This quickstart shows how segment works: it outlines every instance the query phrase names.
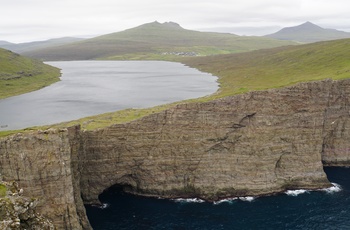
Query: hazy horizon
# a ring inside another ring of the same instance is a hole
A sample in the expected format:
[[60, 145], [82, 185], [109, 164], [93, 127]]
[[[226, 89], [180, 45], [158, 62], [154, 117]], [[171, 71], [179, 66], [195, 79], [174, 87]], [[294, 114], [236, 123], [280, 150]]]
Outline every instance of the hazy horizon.
[[171, 21], [178, 23], [184, 28], [192, 30], [231, 33], [239, 35], [255, 35], [260, 36], [276, 32], [285, 27], [295, 26], [309, 21], [324, 28], [330, 28], [350, 32], [350, 16], [347, 11], [350, 2], [343, 0], [335, 0], [330, 2], [325, 0], [297, 0], [289, 1], [267, 0], [248, 0], [234, 2], [227, 0], [212, 1], [208, 0], [166, 0], [152, 0], [145, 2], [130, 0], [125, 2], [106, 0], [79, 0], [71, 1], [67, 0], [57, 1], [33, 0], [16, 0], [2, 2], [2, 14], [3, 20], [0, 20], [0, 40], [15, 43], [46, 40], [54, 38], [69, 37], [92, 37], [121, 31], [154, 21], [164, 22]]

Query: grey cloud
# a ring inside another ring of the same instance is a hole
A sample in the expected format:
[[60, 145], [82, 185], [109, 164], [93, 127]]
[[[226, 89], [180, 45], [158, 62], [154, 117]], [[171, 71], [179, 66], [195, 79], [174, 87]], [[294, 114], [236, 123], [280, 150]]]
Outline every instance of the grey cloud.
[[204, 28], [213, 31], [223, 32], [227, 31], [232, 33], [261, 35], [265, 32], [269, 33], [276, 32], [271, 30], [288, 26], [293, 26], [307, 21], [311, 21], [323, 27], [348, 30], [350, 18], [348, 11], [350, 4], [347, 0], [295, 0], [291, 1], [271, 0], [246, 0], [242, 1], [222, 0], [154, 0], [143, 1], [135, 0], [122, 1], [100, 0], [62, 0], [58, 1], [36, 0], [14, 0], [12, 1], [4, 1], [1, 6], [3, 20], [0, 20], [0, 40], [17, 41], [26, 41], [84, 34], [101, 34], [119, 31], [153, 21], [174, 21], [180, 24], [185, 28], [192, 29]]

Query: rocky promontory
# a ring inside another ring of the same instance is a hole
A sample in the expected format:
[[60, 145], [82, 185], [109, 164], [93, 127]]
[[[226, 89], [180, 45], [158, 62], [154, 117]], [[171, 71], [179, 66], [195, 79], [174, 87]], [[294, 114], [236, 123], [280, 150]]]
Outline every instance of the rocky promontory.
[[350, 97], [350, 80], [333, 81], [326, 80], [314, 82], [302, 83], [285, 88], [251, 92], [207, 102], [180, 104], [166, 110], [129, 123], [113, 125], [107, 128], [92, 131], [80, 130], [78, 126], [66, 129], [41, 131], [13, 135], [0, 139], [0, 171], [5, 181], [16, 181], [24, 190], [24, 196], [39, 198], [38, 210], [52, 221], [58, 229], [90, 229], [83, 203], [98, 203], [98, 195], [111, 186], [118, 185], [133, 193], [150, 196], [175, 197], [199, 197], [210, 200], [234, 196], [254, 196], [281, 192], [287, 189], [316, 189], [331, 186], [323, 170], [323, 165], [350, 165], [349, 137], [350, 119], [349, 101]]

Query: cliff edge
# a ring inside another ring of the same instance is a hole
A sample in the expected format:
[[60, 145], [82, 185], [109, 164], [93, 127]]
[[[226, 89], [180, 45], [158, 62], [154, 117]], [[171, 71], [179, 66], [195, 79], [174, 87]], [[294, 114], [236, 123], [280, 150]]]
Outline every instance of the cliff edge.
[[135, 121], [93, 131], [83, 131], [78, 127], [19, 134], [0, 139], [0, 171], [5, 181], [16, 181], [24, 190], [24, 195], [39, 198], [38, 210], [52, 221], [58, 229], [90, 229], [83, 203], [98, 203], [98, 195], [113, 185], [121, 185], [130, 192], [150, 196], [175, 197], [199, 197], [210, 200], [234, 196], [264, 195], [283, 191], [287, 189], [315, 189], [331, 186], [323, 170], [323, 165], [350, 165], [350, 154], [348, 150], [350, 123], [349, 103], [350, 95], [350, 80], [324, 81], [302, 83], [285, 88], [251, 92], [207, 102], [181, 104], [159, 113], [155, 113]]

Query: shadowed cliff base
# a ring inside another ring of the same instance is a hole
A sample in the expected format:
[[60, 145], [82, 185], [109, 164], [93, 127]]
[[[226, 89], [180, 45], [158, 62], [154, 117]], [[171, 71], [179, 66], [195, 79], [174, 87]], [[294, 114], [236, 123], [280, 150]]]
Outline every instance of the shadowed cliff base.
[[350, 182], [348, 176], [350, 172], [350, 168], [330, 167], [323, 168], [334, 187], [314, 191], [306, 190], [289, 190], [281, 194], [263, 197], [244, 197], [224, 199], [216, 202], [208, 202], [195, 198], [166, 199], [135, 196], [112, 188], [102, 193], [99, 197], [104, 206], [100, 207], [86, 205], [89, 221], [94, 229], [104, 230], [109, 228], [116, 229], [256, 229], [258, 225], [260, 229], [315, 229], [319, 228], [328, 229], [343, 229], [349, 226], [350, 220], [348, 219], [350, 202], [349, 197]]

